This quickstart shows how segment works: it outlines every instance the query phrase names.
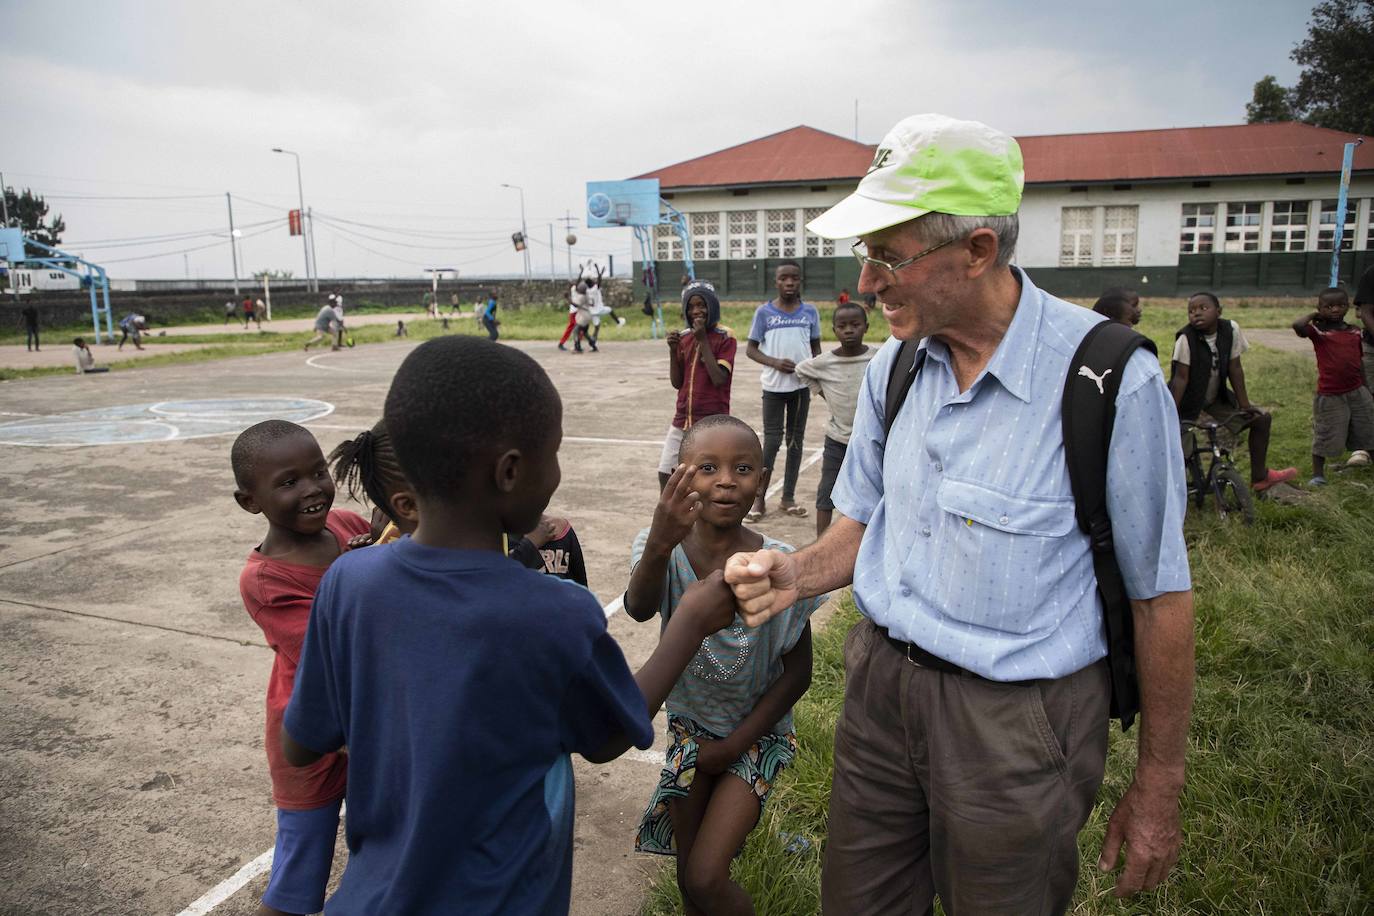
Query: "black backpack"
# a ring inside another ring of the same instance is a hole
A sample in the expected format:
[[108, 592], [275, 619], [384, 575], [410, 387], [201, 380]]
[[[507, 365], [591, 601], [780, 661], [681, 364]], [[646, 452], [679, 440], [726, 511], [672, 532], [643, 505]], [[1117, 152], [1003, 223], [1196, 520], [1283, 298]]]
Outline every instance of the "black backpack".
[[[1139, 711], [1139, 693], [1135, 662], [1132, 612], [1116, 557], [1106, 499], [1107, 458], [1115, 419], [1115, 403], [1125, 366], [1136, 349], [1143, 347], [1158, 355], [1155, 343], [1126, 326], [1113, 321], [1100, 321], [1089, 330], [1070, 362], [1063, 389], [1062, 426], [1067, 465], [1079, 528], [1090, 537], [1098, 589], [1103, 601], [1111, 685], [1110, 717], [1120, 720], [1123, 731], [1129, 729]], [[926, 353], [915, 341], [903, 341], [891, 368], [886, 394], [884, 431], [887, 436], [921, 367]]]

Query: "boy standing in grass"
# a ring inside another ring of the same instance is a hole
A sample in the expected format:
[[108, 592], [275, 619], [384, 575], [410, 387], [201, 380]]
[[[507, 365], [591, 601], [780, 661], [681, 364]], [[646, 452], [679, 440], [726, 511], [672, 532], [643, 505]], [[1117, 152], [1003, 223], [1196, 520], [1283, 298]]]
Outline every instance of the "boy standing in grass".
[[[820, 353], [820, 322], [818, 310], [801, 300], [802, 278], [800, 266], [795, 262], [786, 260], [775, 272], [776, 298], [757, 307], [749, 335], [746, 356], [765, 367], [761, 375], [764, 436], [764, 474], [770, 479], [780, 446], [786, 443], [786, 458], [781, 506], [788, 515], [804, 517], [807, 509], [796, 504], [795, 491], [801, 465], [810, 394], [809, 388], [795, 375], [796, 364]], [[757, 521], [766, 514], [765, 486], [760, 488], [746, 521]]]
[[844, 459], [850, 437], [860, 389], [867, 366], [876, 351], [862, 343], [868, 327], [867, 311], [851, 301], [836, 308], [832, 317], [832, 329], [841, 345], [830, 352], [805, 360], [796, 366], [796, 374], [811, 392], [826, 399], [830, 412], [824, 443], [821, 478], [816, 497], [816, 529], [818, 537], [829, 527], [834, 509], [831, 494]]
[[347, 554], [324, 575], [315, 602], [281, 739], [289, 761], [303, 767], [348, 746], [348, 864], [329, 906], [331, 916], [362, 914], [556, 914], [568, 912], [571, 883], [574, 791], [570, 752], [604, 764], [634, 745], [650, 747], [653, 715], [705, 637], [734, 619], [733, 601], [719, 573], [689, 593], [649, 661], [633, 678], [596, 599], [582, 587], [525, 568], [503, 553], [503, 532], [533, 530], [560, 480], [561, 402], [547, 374], [528, 354], [475, 337], [453, 336], [428, 340], [405, 358], [385, 400], [384, 425], [414, 499], [418, 524], [411, 536]]
[[1332, 286], [1318, 295], [1317, 310], [1293, 321], [1293, 333], [1312, 342], [1318, 366], [1318, 383], [1313, 405], [1312, 485], [1319, 486], [1327, 482], [1324, 474], [1326, 459], [1339, 457], [1348, 447], [1353, 450], [1347, 464], [1362, 465], [1370, 463], [1369, 449], [1374, 448], [1374, 397], [1366, 386], [1362, 368], [1362, 337], [1360, 329], [1343, 321], [1351, 303], [1344, 289]]
[[1169, 386], [1182, 421], [1195, 422], [1204, 414], [1230, 429], [1235, 435], [1248, 428], [1252, 489], [1262, 492], [1279, 483], [1291, 480], [1297, 476], [1296, 468], [1273, 470], [1266, 465], [1273, 416], [1251, 404], [1248, 398], [1241, 356], [1249, 346], [1237, 322], [1221, 319], [1222, 306], [1215, 295], [1206, 291], [1193, 294], [1188, 301], [1188, 323], [1176, 333]]
[[675, 413], [665, 438], [658, 468], [660, 490], [664, 488], [678, 463], [678, 456], [684, 434], [697, 421], [705, 417], [730, 412], [731, 385], [737, 344], [729, 329], [719, 325], [720, 307], [714, 287], [707, 281], [695, 281], [682, 288], [682, 306], [685, 329], [668, 332], [666, 340], [670, 353], [670, 381], [677, 392]]
[[314, 596], [326, 569], [348, 548], [349, 539], [369, 531], [368, 521], [350, 511], [330, 511], [336, 490], [320, 447], [308, 430], [283, 420], [269, 420], [246, 429], [233, 444], [231, 460], [236, 483], [235, 499], [245, 511], [265, 516], [269, 524], [267, 535], [249, 555], [238, 582], [246, 610], [262, 630], [275, 655], [267, 691], [265, 745], [277, 814], [277, 832], [271, 877], [259, 913], [314, 914], [322, 909], [332, 862], [340, 810], [347, 782], [346, 757], [338, 754], [323, 755], [308, 768], [297, 769], [287, 762], [280, 739], [283, 714], [291, 697]]

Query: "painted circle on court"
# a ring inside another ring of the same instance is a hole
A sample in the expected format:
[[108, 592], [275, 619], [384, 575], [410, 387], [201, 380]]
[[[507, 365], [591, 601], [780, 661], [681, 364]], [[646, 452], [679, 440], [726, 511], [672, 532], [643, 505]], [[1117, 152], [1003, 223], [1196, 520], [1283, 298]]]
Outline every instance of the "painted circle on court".
[[47, 447], [68, 447], [172, 441], [236, 433], [249, 426], [268, 419], [280, 419], [303, 423], [326, 416], [335, 409], [331, 403], [308, 398], [228, 398], [175, 400], [97, 408], [0, 423], [0, 445]]

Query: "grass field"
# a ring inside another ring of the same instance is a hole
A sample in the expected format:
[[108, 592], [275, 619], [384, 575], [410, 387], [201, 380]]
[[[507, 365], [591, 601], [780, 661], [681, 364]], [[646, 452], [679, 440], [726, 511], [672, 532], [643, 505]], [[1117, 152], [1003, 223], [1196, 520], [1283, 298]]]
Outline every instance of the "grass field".
[[[156, 336], [157, 327], [144, 343], [153, 349], [160, 344], [205, 344], [204, 349], [152, 356], [135, 362], [140, 367], [190, 363], [299, 348], [311, 336], [309, 332], [283, 333], [272, 331], [270, 322], [264, 331], [253, 330], [235, 334]], [[557, 340], [566, 324], [566, 313], [559, 307], [530, 307], [500, 313], [502, 337], [513, 340]], [[1309, 305], [1305, 299], [1242, 299], [1230, 305], [1225, 314], [1247, 328], [1284, 328]], [[1185, 301], [1181, 299], [1146, 299], [1141, 330], [1164, 343], [1185, 320]], [[438, 320], [416, 320], [407, 324], [411, 339], [424, 339], [449, 333], [476, 334], [486, 333], [470, 318], [453, 319], [446, 330]], [[607, 322], [600, 335], [606, 342], [650, 338], [650, 322], [635, 306], [623, 313], [628, 323], [623, 328]], [[747, 333], [756, 303], [726, 302], [722, 307], [722, 322], [742, 337]], [[367, 325], [349, 330], [358, 345], [396, 341], [393, 325]], [[20, 369], [0, 367], [0, 381], [71, 373], [69, 366]], [[89, 336], [89, 324], [43, 329], [45, 340], [65, 342], [76, 336]], [[349, 314], [377, 314], [400, 311], [364, 301], [349, 309]], [[886, 323], [878, 311], [871, 317], [870, 342], [887, 338]], [[277, 309], [276, 319], [314, 317], [315, 308]], [[16, 345], [23, 342], [22, 329], [10, 328], [0, 332], [0, 345]], [[821, 304], [827, 319], [822, 321], [823, 338], [829, 340], [828, 304]], [[112, 364], [111, 371], [126, 371], [135, 364]], [[670, 325], [676, 313], [665, 302], [665, 314]]]
[[[1084, 914], [1361, 914], [1374, 907], [1374, 668], [1374, 567], [1368, 560], [1374, 522], [1374, 471], [1363, 469], [1334, 475], [1332, 484], [1297, 506], [1261, 503], [1254, 528], [1219, 522], [1213, 514], [1191, 512], [1186, 528], [1196, 597], [1197, 685], [1183, 806], [1183, 857], [1166, 887], [1123, 904], [1111, 897], [1112, 877], [1099, 876], [1094, 865], [1111, 808], [1127, 786], [1135, 762], [1135, 735], [1113, 732], [1104, 788], [1080, 842], [1084, 866], [1073, 912]], [[734, 872], [752, 895], [759, 913], [793, 916], [818, 912], [819, 877], [832, 763], [833, 728], [843, 694], [842, 641], [856, 614], [846, 594], [844, 611], [816, 638], [815, 676], [796, 713], [801, 752], [780, 781]], [[1252, 399], [1276, 413], [1270, 464], [1310, 470], [1310, 404], [1316, 376], [1312, 359], [1260, 348], [1244, 356]], [[1296, 313], [1292, 305], [1227, 310], [1244, 327], [1283, 327]], [[643, 911], [648, 916], [680, 912], [671, 865], [663, 870]], [[1165, 349], [1182, 314], [1147, 306], [1144, 328]], [[810, 841], [803, 852], [785, 851], [795, 835]]]

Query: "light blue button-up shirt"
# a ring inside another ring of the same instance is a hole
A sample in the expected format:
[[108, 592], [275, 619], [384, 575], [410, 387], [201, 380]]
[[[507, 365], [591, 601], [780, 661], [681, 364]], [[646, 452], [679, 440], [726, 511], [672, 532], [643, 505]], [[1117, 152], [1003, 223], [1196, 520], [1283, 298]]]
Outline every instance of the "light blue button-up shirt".
[[[854, 571], [854, 594], [859, 610], [893, 635], [982, 676], [1000, 681], [1062, 677], [1106, 656], [1103, 616], [1088, 538], [1077, 525], [1063, 446], [1060, 402], [1069, 362], [1090, 327], [1103, 317], [1042, 292], [1019, 270], [1022, 291], [1013, 320], [988, 364], [967, 391], [960, 393], [944, 342], [932, 338], [921, 342], [928, 354], [884, 446], [884, 413], [887, 381], [899, 344], [891, 338], [869, 365], [860, 394], [853, 434], [833, 496], [838, 511], [866, 526]], [[1140, 600], [1191, 588], [1183, 525], [1187, 498], [1178, 417], [1157, 361], [1143, 349], [1131, 357], [1122, 376], [1108, 466], [1107, 495], [1117, 557], [1129, 597]]]

